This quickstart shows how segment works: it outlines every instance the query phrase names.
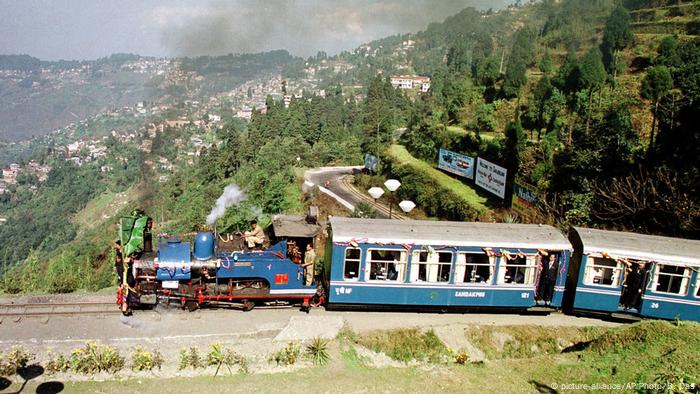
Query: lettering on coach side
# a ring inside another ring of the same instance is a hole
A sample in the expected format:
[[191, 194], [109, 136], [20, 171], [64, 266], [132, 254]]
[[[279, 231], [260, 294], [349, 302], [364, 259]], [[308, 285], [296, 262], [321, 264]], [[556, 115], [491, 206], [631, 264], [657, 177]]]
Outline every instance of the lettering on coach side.
[[486, 292], [482, 291], [456, 291], [455, 293], [455, 297], [466, 298], [484, 298], [486, 294]]

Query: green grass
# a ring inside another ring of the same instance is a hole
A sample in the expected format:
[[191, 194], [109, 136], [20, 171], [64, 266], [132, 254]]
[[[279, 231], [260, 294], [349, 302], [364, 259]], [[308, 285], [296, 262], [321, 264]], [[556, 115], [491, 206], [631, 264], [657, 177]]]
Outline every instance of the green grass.
[[[331, 361], [327, 366], [305, 367], [289, 373], [256, 373], [214, 377], [204, 376], [158, 379], [147, 376], [127, 380], [117, 377], [109, 381], [64, 382], [64, 392], [89, 393], [159, 392], [164, 390], [173, 393], [208, 392], [266, 392], [283, 390], [290, 393], [340, 392], [344, 393], [371, 392], [584, 392], [584, 388], [568, 389], [561, 386], [567, 384], [618, 384], [624, 386], [614, 392], [646, 392], [640, 383], [673, 383], [677, 389], [680, 383], [700, 385], [700, 370], [696, 367], [700, 356], [700, 324], [647, 321], [608, 329], [596, 328], [520, 326], [504, 327], [469, 327], [488, 332], [503, 332], [522, 342], [532, 340], [539, 344], [562, 338], [582, 341], [583, 346], [579, 350], [564, 352], [552, 350], [534, 354], [528, 352], [507, 354], [506, 345], [501, 357], [490, 360], [486, 363], [458, 365], [454, 362], [412, 365], [400, 368], [392, 367], [370, 367], [357, 353], [351, 340], [369, 343], [390, 353], [394, 342], [413, 350], [414, 354], [436, 352], [442, 355], [444, 346], [431, 334], [408, 329], [369, 333], [354, 333], [346, 329], [335, 339], [341, 344], [330, 355]], [[34, 392], [38, 383], [30, 380], [23, 392]], [[17, 391], [21, 385], [15, 382], [7, 391]], [[479, 347], [492, 345], [474, 340], [473, 344]]]
[[345, 368], [351, 369], [355, 369], [366, 368], [366, 363], [363, 359], [358, 353], [354, 345], [350, 344], [346, 344], [344, 348], [340, 350], [342, 360]]
[[483, 351], [488, 359], [526, 358], [544, 354], [555, 354], [560, 352], [562, 348], [576, 343], [589, 341], [597, 335], [601, 334], [604, 329], [593, 327], [563, 327], [523, 326], [473, 326], [465, 329], [465, 335], [470, 342]]
[[107, 219], [102, 218], [104, 214], [108, 214], [113, 215], [115, 211], [118, 211], [128, 204], [121, 203], [124, 201], [130, 201], [134, 196], [134, 187], [124, 190], [124, 195], [120, 197], [116, 192], [106, 191], [93, 199], [80, 211], [76, 213], [71, 221], [76, 224], [82, 233], [86, 229], [93, 228], [106, 220], [115, 221], [114, 216]]
[[383, 352], [393, 359], [406, 363], [413, 360], [420, 361], [427, 361], [435, 363], [443, 361], [448, 357], [449, 353], [448, 349], [436, 335], [432, 330], [426, 332], [422, 332], [417, 329], [399, 329], [401, 330], [383, 331], [360, 336], [358, 339], [358, 343], [376, 352]]
[[[447, 133], [452, 137], [460, 138], [468, 135], [472, 135], [475, 133], [472, 131], [468, 131], [461, 127], [457, 126], [447, 126], [446, 129]], [[490, 131], [483, 131], [479, 134], [482, 139], [493, 140], [496, 136], [498, 132]]]
[[401, 164], [408, 165], [421, 172], [437, 182], [445, 188], [453, 192], [459, 197], [474, 208], [482, 212], [488, 210], [485, 205], [487, 198], [479, 196], [475, 190], [456, 179], [455, 179], [435, 168], [431, 165], [414, 157], [408, 152], [404, 146], [400, 145], [392, 145], [389, 150], [389, 154]]

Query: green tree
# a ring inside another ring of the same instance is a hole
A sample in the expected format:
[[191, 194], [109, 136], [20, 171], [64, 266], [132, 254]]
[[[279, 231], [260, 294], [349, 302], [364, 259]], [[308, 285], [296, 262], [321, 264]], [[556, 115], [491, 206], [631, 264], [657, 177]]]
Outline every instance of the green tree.
[[[376, 76], [370, 83], [367, 90], [367, 99], [365, 100], [363, 122], [363, 141], [362, 148], [364, 152], [379, 155], [387, 143], [391, 140], [394, 118], [394, 113], [389, 96], [387, 97], [387, 82], [380, 76]], [[388, 89], [392, 89], [390, 83]]]
[[580, 74], [583, 85], [588, 91], [588, 98], [586, 128], [587, 133], [589, 129], [591, 116], [592, 97], [594, 90], [598, 89], [605, 81], [606, 77], [605, 69], [602, 60], [602, 55], [600, 49], [596, 47], [592, 47], [588, 52], [583, 59], [580, 66]]
[[579, 60], [577, 58], [575, 52], [568, 52], [562, 64], [559, 68], [553, 80], [553, 84], [563, 92], [569, 95], [581, 89]]
[[505, 192], [506, 197], [504, 202], [507, 207], [511, 204], [511, 199], [507, 197], [512, 195], [515, 179], [520, 170], [525, 144], [526, 138], [518, 115], [516, 115], [516, 120], [508, 124], [505, 130], [506, 137], [504, 147], [504, 157], [507, 170]]
[[665, 36], [661, 41], [657, 50], [657, 55], [654, 60], [654, 64], [658, 65], [662, 65], [666, 66], [670, 68], [677, 67], [680, 62], [678, 51], [679, 42], [677, 37], [673, 36]]
[[494, 86], [500, 76], [499, 63], [497, 59], [491, 56], [480, 59], [480, 60], [476, 62], [473, 75], [475, 81], [481, 85], [489, 88]]
[[509, 61], [504, 78], [503, 87], [503, 92], [506, 97], [513, 97], [518, 96], [520, 89], [527, 81], [525, 60], [521, 58], [511, 58]]
[[547, 77], [550, 75], [553, 69], [553, 61], [550, 53], [549, 50], [546, 50], [540, 63], [539, 66], [540, 71]]
[[648, 155], [652, 154], [654, 147], [654, 139], [657, 123], [659, 104], [662, 99], [669, 93], [673, 86], [672, 74], [666, 66], [655, 66], [647, 70], [647, 74], [642, 82], [641, 89], [641, 96], [652, 101], [652, 112], [653, 116], [652, 123], [652, 127], [648, 149]]
[[633, 42], [633, 37], [630, 26], [631, 20], [630, 15], [624, 7], [620, 6], [614, 10], [606, 21], [605, 27], [603, 33], [603, 39], [602, 46], [606, 68], [613, 78], [614, 83], [617, 73], [618, 63], [618, 55], [621, 50], [629, 46]]
[[538, 82], [533, 92], [533, 96], [531, 102], [532, 115], [530, 117], [532, 118], [537, 131], [537, 138], [540, 142], [542, 129], [546, 127], [548, 123], [548, 112], [547, 114], [548, 105], [553, 93], [553, 87], [548, 77], [544, 75]]
[[[695, 39], [679, 45], [677, 49], [678, 64], [668, 64], [672, 72], [674, 90], [661, 101], [659, 117], [659, 131], [656, 137], [654, 157], [664, 165], [682, 172], [698, 173], [697, 159], [700, 155], [700, 130], [697, 126], [697, 115], [700, 111], [700, 39]], [[696, 187], [688, 187], [689, 194], [698, 189]], [[694, 195], [699, 195], [696, 191]]]
[[521, 88], [527, 81], [526, 71], [528, 66], [532, 63], [534, 56], [534, 50], [535, 34], [530, 28], [522, 28], [515, 34], [515, 38], [506, 70], [503, 86], [503, 92], [506, 97], [511, 97], [518, 96]]

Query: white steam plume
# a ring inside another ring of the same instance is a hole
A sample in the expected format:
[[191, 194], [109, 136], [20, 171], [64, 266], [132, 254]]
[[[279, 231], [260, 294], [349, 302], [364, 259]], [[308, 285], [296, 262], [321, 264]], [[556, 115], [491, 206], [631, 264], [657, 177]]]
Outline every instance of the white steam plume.
[[238, 204], [246, 199], [245, 193], [236, 184], [232, 183], [225, 187], [222, 195], [217, 199], [215, 204], [210, 213], [207, 217], [206, 221], [209, 226], [213, 225], [219, 218], [223, 216], [227, 208], [235, 204]]

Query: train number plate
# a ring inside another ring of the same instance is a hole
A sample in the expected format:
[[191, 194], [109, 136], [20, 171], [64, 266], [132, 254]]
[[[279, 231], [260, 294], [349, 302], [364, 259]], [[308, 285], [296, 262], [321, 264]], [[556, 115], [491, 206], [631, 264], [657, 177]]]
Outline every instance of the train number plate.
[[162, 282], [162, 286], [163, 288], [172, 289], [177, 289], [179, 285], [179, 282], [177, 281], [164, 281]]

